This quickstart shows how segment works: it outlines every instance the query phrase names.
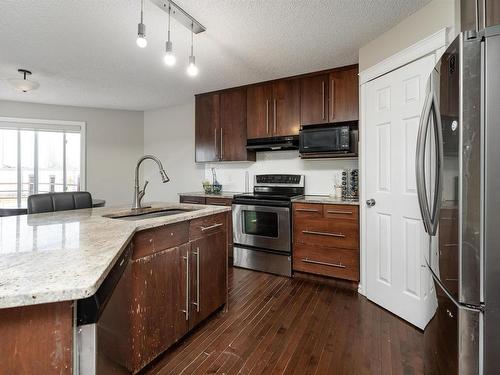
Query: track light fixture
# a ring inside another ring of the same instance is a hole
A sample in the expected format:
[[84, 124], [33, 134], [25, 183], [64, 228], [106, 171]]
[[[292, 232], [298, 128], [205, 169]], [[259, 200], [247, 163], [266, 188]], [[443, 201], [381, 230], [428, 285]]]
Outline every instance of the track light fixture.
[[193, 26], [192, 24], [191, 31], [191, 54], [189, 57], [189, 61], [187, 69], [187, 74], [192, 77], [197, 76], [199, 71], [198, 68], [195, 63], [195, 58], [193, 50], [194, 50], [193, 45], [194, 47], [194, 37]]
[[144, 48], [147, 46], [146, 31], [146, 26], [143, 22], [144, 4], [144, 0], [141, 0], [141, 9], [140, 22], [138, 25], [138, 34], [136, 42], [137, 44], [140, 48]]
[[[191, 52], [188, 60], [188, 64], [186, 72], [190, 76], [198, 76], [199, 70], [195, 62], [194, 49], [194, 34], [197, 34], [206, 31], [205, 27], [184, 10], [171, 0], [149, 0], [162, 10], [168, 14], [167, 40], [165, 44], [165, 53], [163, 59], [166, 66], [174, 66], [176, 63], [176, 57], [173, 51], [173, 46], [171, 38], [171, 17], [175, 18], [179, 23], [191, 31]], [[144, 23], [144, 0], [141, 0], [141, 11], [140, 22], [138, 25], [137, 45], [141, 48], [145, 48], [147, 46], [146, 33], [146, 26]]]
[[172, 44], [170, 36], [171, 24], [171, 6], [169, 3], [168, 18], [168, 30], [167, 34], [168, 34], [166, 45], [166, 52], [164, 57], [164, 61], [167, 66], [174, 66], [176, 62], [176, 58], [173, 52]]

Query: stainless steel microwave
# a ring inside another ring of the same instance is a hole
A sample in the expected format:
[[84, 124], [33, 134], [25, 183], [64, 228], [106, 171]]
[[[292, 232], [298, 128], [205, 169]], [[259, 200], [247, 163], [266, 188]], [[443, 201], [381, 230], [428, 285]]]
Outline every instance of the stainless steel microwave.
[[352, 125], [337, 125], [333, 126], [308, 128], [307, 127], [300, 130], [299, 141], [299, 151], [301, 154], [316, 153], [349, 154], [357, 154], [358, 132]]

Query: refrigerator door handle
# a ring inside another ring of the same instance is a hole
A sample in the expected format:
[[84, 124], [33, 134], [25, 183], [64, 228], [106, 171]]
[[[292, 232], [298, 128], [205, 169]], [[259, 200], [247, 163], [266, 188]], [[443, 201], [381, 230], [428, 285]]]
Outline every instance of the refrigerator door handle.
[[438, 228], [442, 194], [443, 176], [442, 172], [444, 159], [442, 127], [441, 116], [438, 102], [434, 92], [432, 95], [432, 103], [431, 110], [433, 114], [433, 121], [435, 130], [434, 135], [435, 135], [436, 155], [435, 182], [434, 196], [432, 210], [432, 214], [430, 219], [431, 229], [430, 235], [436, 235]]
[[416, 177], [417, 195], [422, 218], [425, 231], [429, 234], [431, 234], [431, 218], [427, 196], [425, 174], [425, 153], [426, 141], [433, 101], [433, 92], [431, 90], [426, 98], [423, 111], [420, 120], [417, 138], [416, 151]]

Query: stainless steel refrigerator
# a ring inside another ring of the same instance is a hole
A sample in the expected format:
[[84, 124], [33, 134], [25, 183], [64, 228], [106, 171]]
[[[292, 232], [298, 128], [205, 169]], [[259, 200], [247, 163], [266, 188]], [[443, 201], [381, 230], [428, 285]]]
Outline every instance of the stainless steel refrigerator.
[[417, 143], [416, 165], [418, 197], [425, 230], [430, 235], [429, 250], [425, 255], [425, 260], [434, 280], [437, 305], [436, 313], [424, 331], [424, 362], [426, 374], [500, 374], [500, 27], [493, 27], [482, 31], [462, 33], [453, 41], [433, 70], [429, 82], [430, 89], [422, 113]]

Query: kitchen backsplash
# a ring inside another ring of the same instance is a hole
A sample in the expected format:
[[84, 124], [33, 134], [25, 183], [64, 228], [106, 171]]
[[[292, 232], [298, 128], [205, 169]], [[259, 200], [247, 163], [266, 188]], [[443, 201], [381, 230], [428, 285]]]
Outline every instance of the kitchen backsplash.
[[249, 173], [249, 186], [250, 192], [253, 188], [253, 180], [255, 174], [302, 174], [306, 176], [305, 180], [306, 184], [306, 194], [313, 195], [327, 195], [333, 193], [333, 187], [337, 180], [340, 184], [341, 173], [344, 168], [358, 168], [358, 161], [354, 159], [341, 159], [307, 160], [300, 159], [298, 155], [298, 151], [276, 151], [272, 152], [261, 152], [257, 153], [257, 162], [208, 163], [205, 166], [205, 178], [211, 180], [211, 168], [215, 168], [218, 180], [223, 186], [223, 191], [232, 191], [245, 192], [245, 172]]

